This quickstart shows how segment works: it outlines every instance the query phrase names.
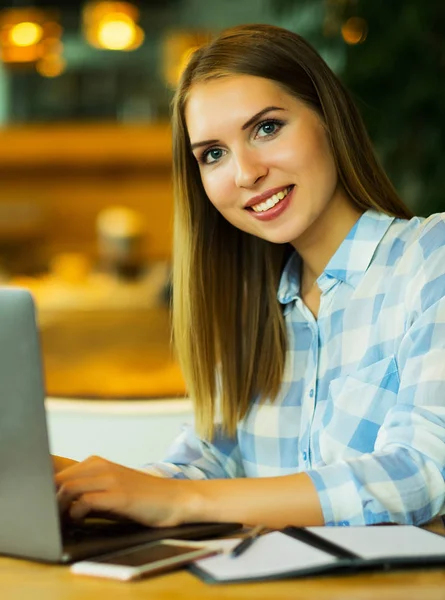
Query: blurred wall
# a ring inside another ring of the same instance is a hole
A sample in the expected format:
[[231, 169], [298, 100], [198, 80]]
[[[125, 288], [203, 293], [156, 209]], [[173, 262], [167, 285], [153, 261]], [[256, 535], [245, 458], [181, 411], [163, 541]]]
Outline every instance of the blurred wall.
[[44, 245], [48, 256], [61, 251], [81, 250], [92, 256], [97, 252], [96, 217], [102, 209], [111, 205], [127, 206], [140, 212], [146, 223], [145, 251], [149, 259], [168, 258], [171, 253], [172, 219], [171, 160], [171, 143], [169, 126], [161, 124], [124, 126], [117, 124], [61, 124], [57, 126], [22, 126], [0, 130], [0, 207], [4, 230], [8, 227], [8, 206], [11, 232], [14, 236], [13, 204], [35, 205], [39, 207], [44, 229], [40, 243]]

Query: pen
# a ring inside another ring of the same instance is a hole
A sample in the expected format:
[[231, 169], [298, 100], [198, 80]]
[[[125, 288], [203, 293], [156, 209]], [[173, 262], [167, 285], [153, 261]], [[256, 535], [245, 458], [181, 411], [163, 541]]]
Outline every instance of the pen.
[[230, 554], [231, 558], [236, 558], [245, 552], [253, 543], [259, 536], [265, 528], [263, 525], [258, 525], [251, 530], [244, 539], [241, 540], [232, 550]]

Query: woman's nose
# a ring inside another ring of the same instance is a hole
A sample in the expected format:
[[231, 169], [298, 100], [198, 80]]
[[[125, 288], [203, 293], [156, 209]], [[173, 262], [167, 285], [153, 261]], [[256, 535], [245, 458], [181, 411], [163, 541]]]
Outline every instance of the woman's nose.
[[244, 152], [236, 155], [235, 159], [236, 165], [236, 174], [235, 181], [237, 186], [247, 188], [252, 187], [256, 182], [267, 174], [268, 169], [254, 152]]

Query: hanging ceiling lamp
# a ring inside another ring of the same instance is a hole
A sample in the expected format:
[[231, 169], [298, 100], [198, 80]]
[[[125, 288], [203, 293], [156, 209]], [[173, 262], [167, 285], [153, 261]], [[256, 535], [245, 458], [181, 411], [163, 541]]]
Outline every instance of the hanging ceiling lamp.
[[0, 54], [2, 62], [12, 65], [32, 65], [37, 64], [49, 54], [61, 54], [63, 47], [61, 42], [62, 28], [57, 20], [57, 14], [53, 11], [37, 9], [33, 7], [0, 10]]
[[129, 2], [99, 1], [93, 1], [86, 4], [83, 9], [83, 30], [88, 43], [94, 47], [102, 49], [120, 51], [129, 51], [134, 50], [141, 46], [144, 40], [144, 33], [141, 27], [137, 24], [140, 14], [138, 8], [133, 4]]

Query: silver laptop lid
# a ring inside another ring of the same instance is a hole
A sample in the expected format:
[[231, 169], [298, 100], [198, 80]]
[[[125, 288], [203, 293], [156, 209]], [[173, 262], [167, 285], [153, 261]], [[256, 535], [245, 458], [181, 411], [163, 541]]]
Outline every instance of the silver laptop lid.
[[25, 290], [11, 287], [0, 287], [0, 554], [5, 554], [57, 562], [62, 556], [61, 539], [52, 465], [49, 449], [44, 402], [45, 393], [39, 336], [35, 318], [35, 308], [31, 294]]

